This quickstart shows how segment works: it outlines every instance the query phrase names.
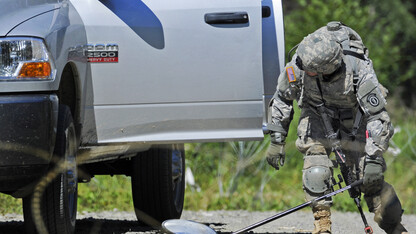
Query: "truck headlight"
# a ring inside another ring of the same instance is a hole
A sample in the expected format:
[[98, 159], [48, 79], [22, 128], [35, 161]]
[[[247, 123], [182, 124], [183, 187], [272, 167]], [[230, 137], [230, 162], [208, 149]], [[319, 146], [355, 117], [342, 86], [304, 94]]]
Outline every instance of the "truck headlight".
[[13, 37], [7, 38], [0, 38], [0, 81], [41, 80], [54, 80], [55, 67], [50, 54], [42, 39], [37, 38], [23, 37]]

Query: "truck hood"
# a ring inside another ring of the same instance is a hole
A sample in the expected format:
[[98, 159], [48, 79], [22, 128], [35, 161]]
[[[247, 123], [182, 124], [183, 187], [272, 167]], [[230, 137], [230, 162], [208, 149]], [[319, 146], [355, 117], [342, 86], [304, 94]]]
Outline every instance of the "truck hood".
[[33, 0], [29, 1], [25, 0], [0, 0], [0, 22], [2, 22], [0, 25], [0, 36], [5, 36], [15, 27], [21, 23], [27, 20], [36, 16], [52, 10], [56, 9], [60, 7], [58, 0], [54, 1], [56, 2], [50, 1], [46, 4], [44, 0]]

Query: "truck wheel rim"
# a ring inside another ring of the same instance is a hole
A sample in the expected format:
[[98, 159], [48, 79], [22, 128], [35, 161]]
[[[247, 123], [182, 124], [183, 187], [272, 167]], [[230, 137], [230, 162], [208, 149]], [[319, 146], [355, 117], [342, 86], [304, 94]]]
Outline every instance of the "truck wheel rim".
[[77, 191], [77, 178], [76, 153], [76, 140], [75, 133], [73, 128], [68, 128], [66, 131], [66, 140], [67, 138], [65, 156], [67, 165], [66, 176], [67, 187], [68, 203], [69, 214], [71, 221], [76, 221], [74, 220], [76, 213]]
[[177, 148], [175, 145], [172, 151], [172, 186], [174, 197], [174, 202], [177, 209], [179, 208], [180, 209], [182, 205], [180, 204], [181, 202], [181, 189], [183, 181], [182, 182], [183, 168], [183, 164], [182, 162], [183, 158], [182, 151], [178, 149]]

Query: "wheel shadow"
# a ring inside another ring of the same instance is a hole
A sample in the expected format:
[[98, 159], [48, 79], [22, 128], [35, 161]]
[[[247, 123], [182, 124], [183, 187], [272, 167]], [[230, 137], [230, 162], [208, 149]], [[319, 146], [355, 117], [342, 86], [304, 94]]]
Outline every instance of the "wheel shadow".
[[141, 226], [137, 221], [119, 220], [100, 219], [92, 218], [77, 220], [75, 233], [78, 234], [123, 234], [127, 232], [142, 233], [140, 232], [153, 233], [162, 233], [155, 228], [145, 226]]
[[[163, 233], [158, 230], [150, 227], [141, 226], [137, 221], [116, 220], [104, 219], [99, 219], [89, 218], [87, 219], [81, 219], [76, 221], [76, 228], [75, 233], [78, 234], [123, 234], [128, 232], [139, 233]], [[24, 221], [9, 221], [7, 222], [0, 222], [0, 234], [24, 234], [25, 232]]]
[[25, 233], [25, 230], [23, 221], [2, 221], [4, 222], [0, 222], [0, 233], [15, 234], [20, 234]]
[[[103, 219], [89, 218], [83, 219], [77, 219], [75, 234], [116, 234], [135, 233], [158, 234], [163, 232], [157, 229], [151, 227], [139, 225], [141, 224], [136, 221]], [[25, 230], [23, 221], [10, 221], [6, 222], [0, 222], [0, 234], [24, 234]], [[230, 234], [233, 232], [224, 230], [227, 224], [223, 223], [202, 223], [205, 225], [209, 226], [215, 230], [219, 234]], [[309, 232], [275, 232], [275, 234], [312, 234]], [[246, 233], [259, 234], [265, 234], [267, 233], [257, 232], [254, 230]], [[266, 232], [269, 234], [272, 232]]]

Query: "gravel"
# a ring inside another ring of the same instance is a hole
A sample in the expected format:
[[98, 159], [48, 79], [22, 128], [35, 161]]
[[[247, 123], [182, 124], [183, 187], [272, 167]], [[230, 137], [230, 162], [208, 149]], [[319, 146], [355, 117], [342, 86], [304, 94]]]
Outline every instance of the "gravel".
[[[151, 234], [160, 232], [152, 228], [140, 226], [136, 221], [135, 212], [122, 212], [115, 210], [114, 211], [94, 212], [84, 212], [78, 213], [76, 234], [126, 234], [147, 233]], [[191, 220], [202, 223], [211, 227], [218, 233], [230, 233], [241, 229], [259, 221], [277, 214], [274, 212], [251, 212], [239, 210], [241, 211], [184, 211], [181, 219]], [[313, 229], [313, 220], [311, 212], [307, 210], [302, 210], [252, 230], [252, 233], [310, 233]], [[359, 213], [349, 213], [333, 212], [332, 218], [333, 226], [333, 233], [364, 233], [364, 226], [361, 220]], [[0, 233], [15, 234], [19, 233], [24, 233], [23, 220], [23, 215], [7, 214], [0, 217]], [[410, 233], [416, 233], [416, 215], [404, 215], [402, 224], [403, 223]], [[385, 233], [374, 223], [372, 214], [366, 213], [366, 216], [375, 233]]]

